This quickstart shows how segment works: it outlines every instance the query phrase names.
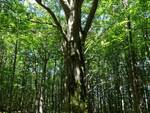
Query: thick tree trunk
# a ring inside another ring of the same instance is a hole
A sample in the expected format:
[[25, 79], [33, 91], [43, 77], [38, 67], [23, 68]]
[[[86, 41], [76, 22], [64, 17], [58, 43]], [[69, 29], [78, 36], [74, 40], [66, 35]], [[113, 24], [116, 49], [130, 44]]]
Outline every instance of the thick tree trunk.
[[86, 97], [85, 80], [84, 82], [85, 73], [84, 60], [81, 58], [83, 58], [83, 54], [78, 51], [80, 50], [76, 47], [76, 42], [71, 42], [69, 43], [68, 43], [66, 48], [65, 55], [65, 69], [66, 73], [65, 73], [67, 77], [67, 86], [69, 93], [69, 112], [72, 113], [84, 113], [86, 105], [85, 104]]
[[68, 20], [67, 38], [68, 42], [67, 40], [64, 44], [64, 57], [65, 63], [64, 61], [65, 67], [65, 72], [67, 79], [67, 86], [69, 94], [68, 93], [69, 109], [69, 113], [85, 113], [86, 111], [86, 91], [84, 78], [85, 76], [85, 69], [83, 52], [83, 47], [81, 43], [80, 28], [80, 20], [81, 16], [80, 15], [81, 13], [80, 4], [81, 6], [80, 2], [75, 1], [71, 1], [70, 5], [71, 9], [70, 14]]

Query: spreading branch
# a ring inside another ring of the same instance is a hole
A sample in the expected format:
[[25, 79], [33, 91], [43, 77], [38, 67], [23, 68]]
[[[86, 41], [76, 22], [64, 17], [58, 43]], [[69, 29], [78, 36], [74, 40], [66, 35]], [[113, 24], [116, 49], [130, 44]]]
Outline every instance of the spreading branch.
[[67, 41], [66, 34], [63, 30], [63, 29], [60, 23], [52, 10], [43, 4], [42, 5], [42, 0], [36, 0], [37, 3], [41, 6], [49, 13], [57, 27], [57, 28], [62, 34], [65, 40]]
[[69, 3], [67, 0], [60, 0], [60, 3], [63, 8], [63, 10], [64, 10], [67, 21], [68, 21], [69, 16], [70, 12], [70, 8]]
[[42, 24], [50, 25], [54, 27], [58, 27], [52, 23], [40, 21], [41, 20], [27, 20], [33, 23]]
[[92, 6], [90, 10], [90, 12], [87, 19], [85, 26], [83, 30], [83, 40], [84, 42], [87, 36], [87, 34], [92, 24], [93, 19], [96, 12], [98, 6], [99, 0], [93, 0]]

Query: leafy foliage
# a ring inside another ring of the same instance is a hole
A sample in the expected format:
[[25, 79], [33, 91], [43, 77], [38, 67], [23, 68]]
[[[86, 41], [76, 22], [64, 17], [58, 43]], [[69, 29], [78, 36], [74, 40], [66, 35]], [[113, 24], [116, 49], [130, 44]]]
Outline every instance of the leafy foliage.
[[[66, 85], [64, 71], [64, 59], [62, 49], [63, 41], [62, 34], [57, 29], [53, 22], [52, 18], [36, 4], [29, 3], [29, 1], [19, 0], [0, 0], [0, 23], [1, 21], [0, 30], [0, 111], [8, 112], [11, 106], [12, 112], [34, 112], [38, 113], [40, 102], [44, 100], [43, 105], [45, 110], [44, 113], [66, 113], [68, 108], [66, 90]], [[89, 100], [92, 104], [94, 113], [136, 113], [134, 107], [136, 100], [133, 96], [134, 94], [134, 89], [132, 85], [132, 73], [137, 73], [137, 79], [140, 79], [136, 86], [141, 90], [136, 92], [142, 102], [142, 112], [139, 113], [148, 113], [150, 110], [150, 102], [149, 98], [150, 94], [150, 50], [150, 1], [146, 0], [128, 0], [128, 5], [126, 8], [122, 0], [101, 0], [85, 44], [84, 51], [86, 61], [86, 77], [88, 94]], [[59, 6], [59, 1], [49, 0], [45, 0], [45, 4], [53, 9], [62, 25], [66, 23], [62, 7]], [[89, 0], [85, 0], [85, 1], [82, 7], [82, 26], [85, 26], [84, 20], [87, 18], [87, 14], [90, 12], [89, 8], [91, 4]], [[41, 101], [41, 90], [45, 90], [43, 96]], [[74, 98], [74, 104], [79, 104]], [[130, 32], [132, 36], [132, 40], [131, 42]], [[129, 23], [131, 24], [131, 28], [129, 28]], [[67, 26], [63, 26], [64, 30]], [[133, 57], [135, 61], [133, 62]], [[81, 102], [81, 106], [83, 106]]]

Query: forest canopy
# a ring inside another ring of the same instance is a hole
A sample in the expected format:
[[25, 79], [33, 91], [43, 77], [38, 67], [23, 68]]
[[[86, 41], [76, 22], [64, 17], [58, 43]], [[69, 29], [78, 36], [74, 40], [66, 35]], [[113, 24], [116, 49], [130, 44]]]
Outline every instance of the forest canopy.
[[150, 109], [150, 0], [0, 0], [0, 113], [149, 113]]

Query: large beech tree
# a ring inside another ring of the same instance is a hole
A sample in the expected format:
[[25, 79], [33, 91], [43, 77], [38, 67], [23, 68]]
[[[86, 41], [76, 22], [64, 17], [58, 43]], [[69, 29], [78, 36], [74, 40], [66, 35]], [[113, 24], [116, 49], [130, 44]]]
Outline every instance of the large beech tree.
[[86, 106], [88, 105], [90, 106], [90, 103], [86, 104], [88, 102], [87, 99], [87, 95], [85, 79], [86, 74], [85, 73], [85, 64], [83, 51], [84, 45], [87, 35], [92, 23], [96, 10], [97, 9], [99, 0], [93, 0], [92, 6], [91, 7], [90, 12], [87, 18], [84, 28], [82, 28], [81, 21], [81, 10], [84, 0], [60, 0], [60, 3], [64, 11], [66, 19], [67, 27], [65, 32], [63, 29], [63, 27], [58, 20], [55, 14], [55, 12], [53, 12], [51, 8], [47, 7], [47, 5], [41, 0], [36, 0], [36, 2], [46, 10], [47, 10], [56, 25], [58, 30], [62, 33], [64, 40], [63, 46], [64, 60], [65, 75], [67, 79], [66, 80], [68, 92], [69, 112], [72, 113], [82, 113], [87, 112], [87, 108], [89, 108], [88, 111], [91, 112], [93, 111], [89, 109], [91, 108]]
[[[0, 0], [0, 50], [0, 113], [84, 113], [149, 113], [150, 109], [150, 56], [150, 52], [149, 48], [150, 44], [150, 2], [147, 0], [101, 0], [94, 19], [93, 22], [89, 17], [92, 6], [93, 0], [85, 0], [82, 3], [82, 7], [80, 10], [81, 19], [77, 21], [80, 24], [73, 24], [68, 15], [75, 9], [70, 10], [70, 2], [65, 2], [58, 0], [44, 0], [39, 3], [51, 9], [55, 15], [60, 26], [56, 23], [42, 5], [38, 5], [35, 0]], [[88, 34], [85, 29], [88, 24], [89, 21], [91, 27]], [[77, 26], [73, 27], [69, 26], [68, 22]], [[63, 3], [68, 3], [69, 9]], [[66, 9], [63, 14], [63, 7], [66, 7]], [[73, 15], [71, 20], [74, 20]], [[76, 30], [77, 33], [73, 32]]]

